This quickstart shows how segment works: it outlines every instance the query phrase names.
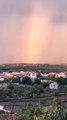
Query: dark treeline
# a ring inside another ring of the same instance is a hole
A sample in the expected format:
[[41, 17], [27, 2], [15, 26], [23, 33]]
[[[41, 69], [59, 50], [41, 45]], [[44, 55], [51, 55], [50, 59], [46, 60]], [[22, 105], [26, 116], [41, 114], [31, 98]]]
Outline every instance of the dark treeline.
[[63, 64], [57, 65], [43, 64], [7, 64], [5, 65], [0, 65], [0, 70], [1, 72], [8, 71], [10, 72], [15, 71], [23, 71], [21, 70], [26, 71], [30, 71], [43, 72], [49, 73], [50, 72], [62, 72], [67, 71], [67, 64], [65, 65]]

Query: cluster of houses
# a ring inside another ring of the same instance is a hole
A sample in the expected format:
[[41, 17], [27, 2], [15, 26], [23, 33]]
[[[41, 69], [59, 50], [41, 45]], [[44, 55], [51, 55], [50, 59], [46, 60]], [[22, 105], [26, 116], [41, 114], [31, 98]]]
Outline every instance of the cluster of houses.
[[[15, 76], [18, 77], [22, 77], [29, 76], [30, 77], [35, 76], [36, 77], [38, 73], [34, 72], [27, 72], [22, 71], [18, 72], [11, 72], [13, 73], [6, 72], [0, 73], [0, 79], [6, 78], [10, 78]], [[49, 78], [47, 77], [52, 77], [59, 78], [60, 77], [67, 78], [67, 73], [63, 72], [59, 73], [50, 72], [52, 73], [40, 73], [42, 77]]]
[[[20, 77], [22, 80], [22, 78], [27, 76], [28, 77], [32, 80], [32, 83], [34, 83], [36, 78], [37, 78], [38, 73], [34, 72], [27, 72], [22, 71], [18, 72], [11, 72], [13, 73], [6, 72], [0, 73], [0, 83], [4, 81], [6, 77], [7, 78]], [[50, 89], [58, 89], [58, 84], [55, 82], [51, 80], [48, 80], [49, 76], [51, 78], [58, 78], [62, 77], [63, 78], [67, 78], [67, 74], [63, 72], [59, 73], [47, 73], [49, 74], [44, 73], [40, 73], [41, 77], [40, 81], [41, 79], [41, 83], [45, 83], [49, 82], [49, 85]], [[44, 79], [42, 81], [42, 77], [46, 79]], [[0, 85], [1, 87], [1, 83]], [[7, 85], [6, 84], [6, 86], [7, 86]]]
[[63, 78], [67, 78], [67, 73], [65, 72], [55, 73], [54, 72], [50, 73], [46, 74], [47, 73], [43, 74], [42, 75], [42, 76], [47, 78], [50, 77], [58, 78], [62, 77]]

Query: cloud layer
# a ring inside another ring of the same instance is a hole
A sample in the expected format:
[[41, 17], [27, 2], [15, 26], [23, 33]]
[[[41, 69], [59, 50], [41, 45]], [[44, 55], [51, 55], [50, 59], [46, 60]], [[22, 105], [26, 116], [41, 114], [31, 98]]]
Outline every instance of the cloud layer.
[[67, 45], [66, 47], [67, 43], [67, 0], [0, 0], [0, 63], [10, 63], [21, 62], [46, 63], [67, 63]]

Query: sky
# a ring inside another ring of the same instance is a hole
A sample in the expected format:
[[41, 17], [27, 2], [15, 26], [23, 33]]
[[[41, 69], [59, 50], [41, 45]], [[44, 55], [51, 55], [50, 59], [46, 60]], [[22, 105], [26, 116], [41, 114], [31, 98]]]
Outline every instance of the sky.
[[0, 0], [0, 64], [11, 63], [39, 63], [58, 64], [66, 64], [67, 62], [67, 0]]

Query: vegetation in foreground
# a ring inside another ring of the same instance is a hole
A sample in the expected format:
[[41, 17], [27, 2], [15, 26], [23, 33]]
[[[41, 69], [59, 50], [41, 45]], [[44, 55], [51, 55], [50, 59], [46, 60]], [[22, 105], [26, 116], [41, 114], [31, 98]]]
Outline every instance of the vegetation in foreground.
[[65, 112], [63, 107], [60, 106], [62, 105], [56, 104], [58, 105], [54, 105], [52, 106], [46, 107], [43, 109], [24, 109], [22, 110], [20, 115], [19, 116], [17, 120], [67, 120], [67, 113]]
[[[64, 108], [65, 107], [61, 106], [61, 104], [59, 100], [58, 99], [54, 99], [53, 105], [52, 106], [48, 106], [43, 108], [36, 108], [38, 109], [34, 108], [33, 109], [31, 108], [22, 109], [20, 113], [18, 113], [15, 119], [15, 120], [67, 120], [67, 113]], [[0, 118], [0, 120], [10, 120], [7, 118]], [[10, 119], [13, 120], [14, 120], [14, 119]]]

